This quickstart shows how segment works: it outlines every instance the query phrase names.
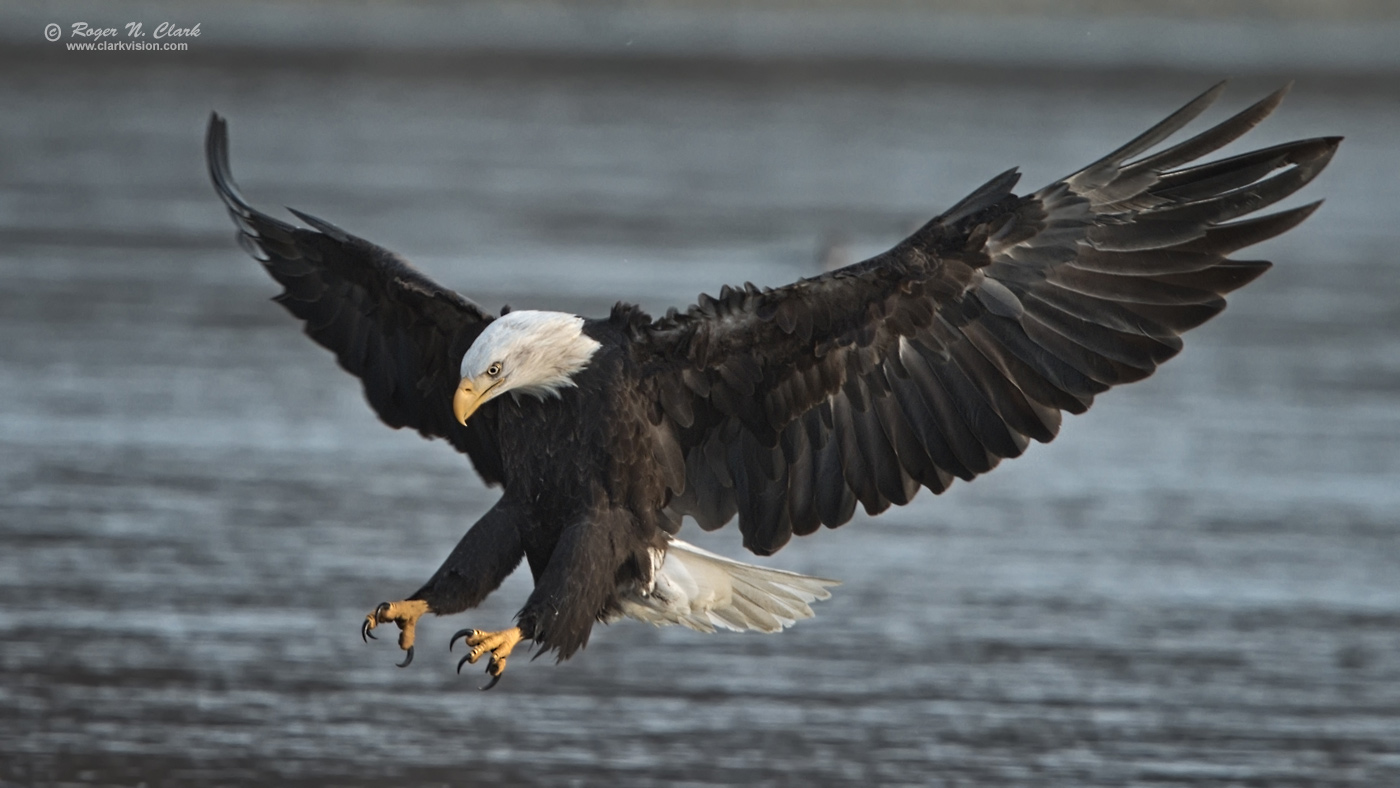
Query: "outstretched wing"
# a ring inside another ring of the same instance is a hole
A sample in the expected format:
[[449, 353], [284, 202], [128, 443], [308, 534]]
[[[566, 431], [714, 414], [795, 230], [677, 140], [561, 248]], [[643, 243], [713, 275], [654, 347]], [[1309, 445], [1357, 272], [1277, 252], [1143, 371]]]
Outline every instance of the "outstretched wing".
[[871, 514], [909, 501], [921, 485], [940, 493], [956, 478], [969, 480], [1024, 450], [1031, 439], [1046, 443], [1057, 434], [1062, 412], [1083, 413], [1100, 391], [1146, 377], [1183, 347], [1180, 335], [1223, 310], [1225, 294], [1258, 277], [1270, 263], [1227, 259], [1234, 251], [1282, 233], [1305, 219], [1318, 204], [1234, 222], [1295, 192], [1325, 167], [1341, 138], [1302, 140], [1197, 166], [1188, 164], [1236, 139], [1273, 111], [1285, 88], [1191, 140], [1142, 156], [1202, 112], [1221, 93], [1223, 82], [1101, 161], [1027, 196], [1014, 196], [1015, 171], [998, 176], [891, 250], [873, 259], [778, 289], [724, 288], [718, 299], [704, 296], [686, 312], [632, 327], [636, 357], [643, 368], [671, 493], [670, 514], [691, 516], [709, 530], [738, 515], [746, 547], [759, 554], [773, 553], [792, 537], [848, 522], [858, 501]]
[[206, 157], [213, 184], [239, 229], [238, 242], [286, 289], [274, 299], [305, 324], [305, 334], [334, 353], [343, 368], [362, 380], [367, 399], [383, 421], [395, 428], [410, 427], [429, 438], [445, 438], [470, 457], [479, 474], [491, 485], [502, 481], [501, 461], [495, 441], [495, 408], [482, 407], [469, 429], [454, 422], [450, 401], [459, 379], [459, 359], [493, 317], [476, 304], [430, 280], [398, 255], [306, 214], [292, 211], [314, 230], [299, 228], [254, 210], [241, 195], [230, 174], [226, 122], [216, 114], [211, 117], [206, 138]]

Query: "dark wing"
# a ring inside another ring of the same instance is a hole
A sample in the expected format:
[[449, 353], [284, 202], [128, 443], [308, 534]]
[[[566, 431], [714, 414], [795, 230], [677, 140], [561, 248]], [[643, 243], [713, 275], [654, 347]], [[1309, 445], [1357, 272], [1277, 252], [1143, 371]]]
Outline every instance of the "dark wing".
[[956, 478], [969, 480], [1057, 433], [1063, 411], [1083, 413], [1100, 391], [1146, 377], [1183, 347], [1180, 335], [1223, 310], [1225, 294], [1258, 277], [1270, 263], [1227, 259], [1234, 251], [1282, 233], [1307, 218], [1317, 204], [1235, 222], [1306, 185], [1327, 163], [1341, 139], [1308, 139], [1192, 167], [1188, 163], [1231, 142], [1272, 112], [1286, 91], [1280, 91], [1201, 135], [1154, 154], [1142, 156], [1202, 112], [1221, 92], [1220, 84], [1125, 146], [1079, 172], [1028, 196], [1014, 196], [1015, 171], [997, 177], [891, 250], [871, 260], [774, 290], [724, 288], [718, 299], [704, 296], [686, 312], [630, 327], [661, 447], [657, 454], [672, 494], [669, 513], [693, 516], [705, 529], [717, 528], [738, 513], [746, 547], [761, 555], [775, 552], [792, 537], [848, 522], [858, 501], [871, 514], [909, 501], [921, 485], [940, 493]]
[[479, 474], [491, 485], [502, 481], [501, 459], [495, 442], [494, 409], [481, 408], [470, 429], [454, 421], [450, 402], [459, 380], [458, 362], [492, 317], [477, 305], [430, 280], [397, 255], [314, 217], [293, 210], [312, 230], [296, 227], [255, 210], [243, 199], [229, 172], [226, 122], [216, 114], [211, 117], [206, 139], [206, 158], [213, 183], [239, 230], [238, 241], [286, 290], [274, 299], [305, 324], [305, 334], [336, 354], [341, 367], [362, 380], [367, 399], [384, 422], [395, 428], [411, 427], [426, 437], [445, 438], [470, 457]]

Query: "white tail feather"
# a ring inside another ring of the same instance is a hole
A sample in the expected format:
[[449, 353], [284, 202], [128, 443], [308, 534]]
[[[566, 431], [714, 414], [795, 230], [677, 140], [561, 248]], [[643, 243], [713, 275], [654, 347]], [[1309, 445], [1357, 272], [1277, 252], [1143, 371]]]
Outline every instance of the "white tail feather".
[[678, 624], [702, 632], [713, 632], [718, 628], [741, 631], [777, 632], [799, 620], [813, 617], [810, 602], [830, 598], [829, 586], [839, 585], [839, 581], [741, 563], [678, 540], [671, 540], [656, 572], [651, 589], [633, 588], [625, 590], [620, 597], [620, 615], [660, 626]]

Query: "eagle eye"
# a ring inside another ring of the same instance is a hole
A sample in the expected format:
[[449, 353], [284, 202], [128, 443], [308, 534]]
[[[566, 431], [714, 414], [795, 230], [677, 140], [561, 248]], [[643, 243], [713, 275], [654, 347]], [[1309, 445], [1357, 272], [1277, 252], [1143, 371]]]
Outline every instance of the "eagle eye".
[[487, 376], [494, 378], [500, 375], [502, 368], [500, 362], [494, 362], [487, 368]]

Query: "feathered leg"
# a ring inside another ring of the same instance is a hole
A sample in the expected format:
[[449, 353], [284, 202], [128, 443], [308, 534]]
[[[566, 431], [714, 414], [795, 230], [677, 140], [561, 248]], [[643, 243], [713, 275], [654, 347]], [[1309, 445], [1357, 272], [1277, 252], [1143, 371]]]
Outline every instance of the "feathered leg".
[[634, 554], [645, 555], [648, 544], [641, 535], [632, 515], [625, 510], [605, 508], [591, 513], [563, 531], [536, 580], [535, 589], [517, 617], [520, 628], [544, 649], [556, 651], [560, 661], [567, 659], [587, 643], [592, 628], [615, 597], [623, 568], [634, 564]]
[[487, 672], [491, 678], [482, 689], [490, 689], [499, 681], [512, 650], [523, 640], [532, 640], [545, 651], [554, 650], [562, 662], [587, 643], [592, 627], [614, 602], [621, 570], [632, 563], [634, 548], [645, 549], [647, 543], [641, 539], [634, 518], [625, 510], [605, 509], [592, 513], [564, 530], [552, 545], [540, 545], [541, 553], [532, 557], [532, 566], [544, 565], [537, 572], [535, 589], [517, 617], [517, 626], [497, 632], [464, 629], [453, 636], [453, 643], [463, 638], [471, 649], [458, 665], [458, 669], [489, 654]]
[[372, 630], [379, 624], [394, 622], [400, 627], [399, 646], [408, 653], [399, 667], [406, 667], [413, 659], [416, 621], [427, 612], [444, 615], [460, 612], [478, 605], [503, 582], [519, 563], [524, 554], [517, 525], [523, 515], [520, 508], [501, 500], [466, 533], [440, 568], [419, 590], [405, 600], [382, 603], [368, 614], [362, 626], [362, 638], [373, 638]]

